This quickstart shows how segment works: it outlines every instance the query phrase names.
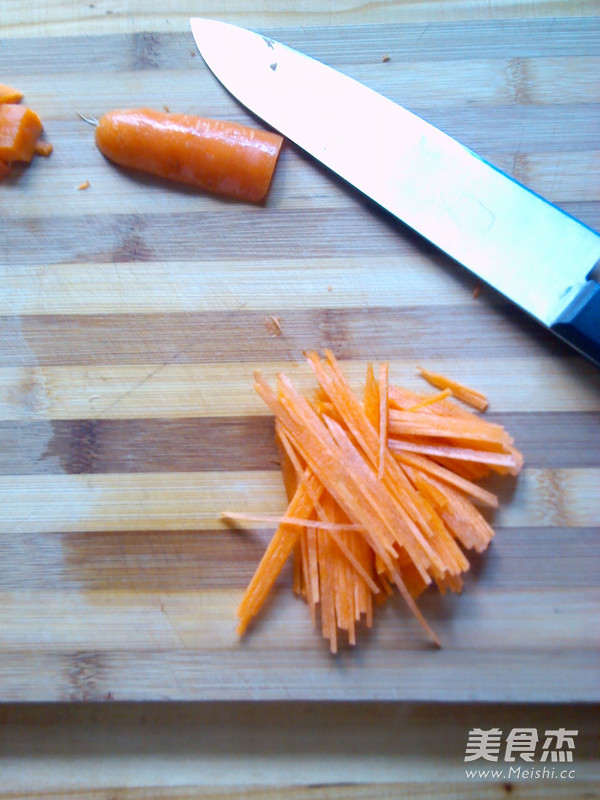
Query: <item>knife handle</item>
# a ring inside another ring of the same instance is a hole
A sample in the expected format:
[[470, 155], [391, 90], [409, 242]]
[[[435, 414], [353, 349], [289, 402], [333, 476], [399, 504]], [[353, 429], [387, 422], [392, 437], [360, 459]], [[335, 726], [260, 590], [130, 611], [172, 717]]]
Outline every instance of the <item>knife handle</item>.
[[593, 280], [588, 280], [585, 286], [570, 305], [565, 310], [551, 327], [554, 332], [573, 346], [600, 367], [600, 284]]

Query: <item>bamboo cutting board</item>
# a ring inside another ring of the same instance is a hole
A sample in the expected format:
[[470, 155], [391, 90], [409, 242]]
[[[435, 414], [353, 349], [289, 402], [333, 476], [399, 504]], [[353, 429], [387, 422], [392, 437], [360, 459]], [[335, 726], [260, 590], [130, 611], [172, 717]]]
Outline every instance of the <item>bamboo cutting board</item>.
[[[55, 153], [3, 181], [0, 197], [4, 226], [0, 252], [0, 514], [3, 542], [0, 566], [0, 699], [5, 700], [157, 699], [380, 699], [584, 701], [599, 699], [600, 372], [289, 144], [283, 150], [268, 201], [258, 208], [211, 198], [115, 168], [95, 150], [92, 131], [76, 112], [98, 116], [110, 108], [145, 105], [253, 123], [208, 72], [187, 33], [7, 40], [0, 44], [3, 82], [19, 86], [42, 119]], [[218, 518], [223, 509], [277, 514], [285, 507], [270, 417], [252, 390], [252, 371], [259, 367], [269, 379], [282, 368], [304, 389], [313, 386], [301, 351], [331, 347], [359, 388], [367, 361], [390, 360], [392, 381], [420, 390], [416, 364], [445, 372], [489, 394], [491, 419], [506, 425], [526, 457], [526, 468], [517, 481], [497, 481], [502, 507], [490, 518], [498, 533], [488, 553], [475, 559], [462, 596], [425, 595], [419, 604], [443, 643], [434, 651], [400, 602], [378, 609], [373, 631], [362, 631], [358, 646], [331, 657], [285, 572], [261, 618], [241, 643], [235, 635], [235, 608], [272, 532], [267, 528], [231, 531]], [[273, 29], [267, 33], [332, 64], [420, 114], [596, 229], [600, 228], [598, 19]]]

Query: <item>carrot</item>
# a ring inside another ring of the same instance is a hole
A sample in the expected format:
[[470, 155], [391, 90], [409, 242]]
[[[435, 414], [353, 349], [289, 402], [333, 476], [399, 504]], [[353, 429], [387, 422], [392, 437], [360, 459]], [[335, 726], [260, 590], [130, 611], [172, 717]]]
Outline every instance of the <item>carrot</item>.
[[222, 512], [222, 518], [234, 521], [243, 521], [250, 522], [254, 521], [310, 528], [316, 528], [325, 530], [329, 532], [342, 531], [362, 531], [361, 526], [351, 523], [337, 523], [326, 520], [312, 520], [304, 518], [288, 516], [287, 513], [281, 516], [273, 515], [258, 515], [232, 512]]
[[0, 104], [7, 103], [19, 103], [23, 97], [23, 93], [17, 89], [7, 85], [0, 83]]
[[[355, 397], [332, 353], [328, 350], [326, 354], [330, 371], [329, 377], [316, 354], [309, 353], [308, 358], [322, 387], [328, 392], [346, 426], [357, 442], [361, 443], [362, 449], [369, 463], [376, 464], [379, 445], [377, 433], [370, 422], [365, 411]], [[413, 491], [402, 469], [393, 458], [391, 453], [386, 451], [386, 462], [383, 483], [399, 517], [399, 530], [408, 529], [415, 542], [422, 548], [434, 567], [440, 569], [442, 565], [432, 546], [430, 533], [419, 496]], [[415, 564], [420, 565], [424, 562], [420, 559], [415, 558]]]
[[38, 116], [29, 107], [8, 103], [0, 105], [0, 160], [8, 164], [16, 161], [29, 162], [34, 156], [36, 144], [42, 130], [42, 124]]
[[378, 478], [383, 478], [385, 463], [385, 453], [387, 445], [389, 414], [389, 402], [388, 387], [389, 367], [387, 363], [381, 364], [379, 375], [379, 457]]
[[467, 448], [443, 445], [435, 445], [410, 441], [396, 440], [392, 439], [389, 443], [390, 448], [394, 453], [408, 452], [419, 453], [447, 459], [455, 459], [463, 461], [469, 461], [509, 468], [516, 468], [516, 460], [513, 454], [495, 451], [471, 449]]
[[481, 411], [485, 411], [488, 406], [488, 401], [485, 395], [462, 384], [444, 376], [419, 367], [419, 371], [423, 378], [436, 387], [442, 389], [449, 388], [456, 397], [471, 406]]
[[276, 525], [276, 531], [240, 603], [238, 632], [242, 634], [259, 611], [287, 559], [294, 556], [292, 590], [307, 602], [314, 625], [318, 622], [333, 654], [337, 652], [343, 639], [354, 646], [359, 624], [372, 625], [374, 609], [397, 591], [435, 644], [440, 644], [415, 601], [431, 585], [441, 593], [462, 591], [469, 562], [464, 550], [485, 551], [494, 536], [493, 529], [474, 503], [497, 507], [498, 497], [476, 483], [482, 469], [518, 474], [524, 462], [508, 432], [453, 403], [451, 386], [432, 396], [405, 390], [390, 383], [388, 364], [381, 365], [377, 380], [372, 365], [368, 365], [362, 403], [355, 395], [334, 355], [327, 350], [323, 361], [314, 351], [305, 354], [319, 385], [311, 400], [299, 393], [287, 376], [279, 374], [275, 391], [258, 372], [255, 376], [255, 389], [273, 413], [288, 502], [287, 510], [277, 515], [229, 512], [224, 515], [234, 522], [262, 521]]
[[439, 402], [452, 395], [451, 389], [447, 388], [441, 392], [435, 395], [429, 397], [420, 401], [408, 409], [410, 411], [418, 411], [427, 406], [432, 405]]
[[1, 180], [9, 174], [10, 170], [10, 166], [4, 162], [0, 160], [0, 180]]
[[105, 157], [119, 165], [192, 186], [220, 195], [256, 203], [261, 202], [267, 194], [283, 140], [278, 134], [259, 130], [230, 122], [211, 120], [189, 114], [160, 112], [144, 108], [111, 111], [102, 116], [97, 124], [95, 138], [98, 147]]
[[35, 146], [35, 154], [44, 157], [48, 157], [53, 151], [53, 146], [50, 142], [38, 140]]
[[[365, 385], [363, 407], [365, 415], [373, 427], [380, 430], [379, 413], [380, 408], [379, 393], [379, 388], [374, 375], [373, 365], [368, 363]], [[389, 391], [388, 393], [388, 401], [389, 399]], [[388, 411], [389, 409], [389, 401], [388, 403]]]
[[498, 448], [512, 445], [512, 439], [500, 425], [481, 421], [476, 418], [468, 420], [400, 411], [392, 409], [389, 414], [389, 429], [390, 435], [417, 436], [427, 436], [466, 442], [479, 442]]

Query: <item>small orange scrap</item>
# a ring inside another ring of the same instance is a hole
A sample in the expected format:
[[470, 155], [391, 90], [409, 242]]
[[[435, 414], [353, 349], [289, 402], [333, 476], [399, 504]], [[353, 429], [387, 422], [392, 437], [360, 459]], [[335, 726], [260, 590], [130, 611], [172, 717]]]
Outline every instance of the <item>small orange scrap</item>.
[[0, 103], [19, 103], [23, 97], [23, 93], [16, 89], [10, 86], [0, 83]]
[[407, 390], [390, 383], [387, 363], [381, 366], [378, 379], [369, 364], [362, 399], [353, 391], [335, 355], [326, 350], [324, 359], [314, 352], [305, 354], [319, 384], [311, 400], [297, 391], [290, 378], [280, 373], [274, 390], [259, 372], [255, 373], [255, 389], [273, 413], [288, 507], [279, 518], [224, 512], [223, 518], [238, 522], [271, 521], [278, 526], [238, 606], [238, 633], [242, 635], [260, 610], [290, 555], [294, 558], [293, 590], [307, 602], [314, 625], [320, 619], [321, 631], [335, 654], [341, 635], [351, 645], [356, 643], [359, 623], [373, 626], [374, 608], [397, 590], [436, 646], [441, 644], [416, 604], [417, 597], [433, 584], [442, 592], [460, 592], [469, 563], [464, 551], [484, 552], [495, 533], [477, 506], [497, 507], [499, 498], [476, 482], [492, 472], [518, 475], [524, 459], [503, 427], [488, 421], [453, 400], [450, 386], [434, 396]]
[[11, 165], [15, 162], [30, 162], [35, 155], [49, 156], [52, 151], [52, 144], [40, 141], [43, 128], [40, 118], [33, 110], [20, 104], [23, 94], [18, 90], [4, 84], [0, 84], [0, 180], [10, 173]]
[[35, 147], [35, 154], [44, 157], [48, 157], [53, 151], [53, 146], [50, 142], [38, 140]]

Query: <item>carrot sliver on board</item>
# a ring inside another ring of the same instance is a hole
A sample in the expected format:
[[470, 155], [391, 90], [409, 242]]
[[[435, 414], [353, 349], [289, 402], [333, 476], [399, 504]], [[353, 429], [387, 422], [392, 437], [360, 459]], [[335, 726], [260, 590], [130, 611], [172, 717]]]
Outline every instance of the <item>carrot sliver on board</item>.
[[492, 509], [498, 507], [498, 497], [476, 482], [491, 472], [518, 475], [524, 460], [506, 429], [455, 403], [454, 398], [467, 402], [460, 384], [447, 379], [436, 395], [411, 391], [390, 383], [389, 364], [381, 364], [378, 373], [368, 363], [363, 393], [354, 392], [333, 353], [326, 351], [323, 360], [315, 351], [304, 354], [319, 384], [311, 399], [298, 392], [290, 378], [280, 373], [273, 389], [261, 374], [255, 373], [255, 389], [275, 417], [275, 432], [288, 506], [277, 515], [227, 511], [221, 515], [231, 523], [265, 522], [276, 529], [238, 607], [238, 633], [242, 635], [256, 618], [288, 559], [293, 559], [292, 591], [307, 603], [313, 624], [319, 627], [333, 654], [345, 643], [355, 646], [361, 626], [372, 627], [377, 608], [397, 593], [433, 643], [441, 643], [416, 604], [417, 597], [433, 586], [441, 593], [463, 591], [465, 574], [469, 569], [468, 551], [484, 552], [494, 536], [494, 529], [475, 503]]
[[432, 385], [440, 389], [450, 389], [457, 398], [480, 411], [485, 411], [488, 406], [488, 401], [486, 396], [482, 393], [466, 386], [443, 375], [419, 367], [419, 371], [423, 378]]

